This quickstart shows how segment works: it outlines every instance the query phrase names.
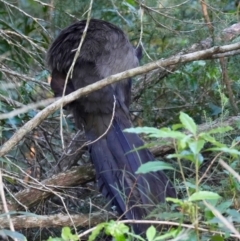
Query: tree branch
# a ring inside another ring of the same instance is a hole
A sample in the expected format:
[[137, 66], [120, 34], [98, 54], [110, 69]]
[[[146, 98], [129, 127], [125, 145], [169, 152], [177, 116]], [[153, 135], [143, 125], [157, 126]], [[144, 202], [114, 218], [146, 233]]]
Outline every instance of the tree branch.
[[215, 54], [224, 53], [235, 50], [240, 49], [240, 43], [235, 43], [229, 45], [217, 46], [204, 50], [172, 57], [166, 59], [162, 59], [145, 65], [110, 76], [86, 87], [79, 89], [72, 93], [66, 96], [61, 98], [47, 107], [36, 115], [34, 118], [29, 121], [21, 128], [4, 144], [0, 150], [0, 157], [4, 155], [11, 150], [14, 146], [18, 144], [23, 137], [37, 126], [45, 119], [51, 114], [61, 107], [73, 101], [78, 98], [86, 95], [92, 92], [102, 88], [107, 85], [112, 84], [118, 81], [151, 71], [158, 68], [165, 68], [168, 66], [204, 59], [211, 59]]
[[[150, 74], [145, 81], [138, 81], [139, 85], [133, 89], [133, 95], [132, 99], [137, 100], [143, 93], [147, 85], [147, 88], [151, 88], [152, 84], [160, 80], [172, 73], [178, 69], [179, 65], [172, 65], [167, 67], [163, 69], [154, 70], [156, 71], [149, 73]], [[235, 24], [234, 24], [227, 28], [223, 30], [219, 36], [214, 40], [216, 40], [223, 43], [223, 42], [230, 41], [239, 36], [240, 32], [240, 22]], [[211, 47], [213, 43], [213, 39], [209, 37], [197, 43], [194, 43], [190, 48], [183, 50], [173, 56], [179, 56], [188, 53], [196, 52], [197, 51], [207, 49]], [[224, 53], [216, 54], [212, 56], [212, 59], [217, 58], [235, 55], [239, 54], [239, 50], [235, 50], [237, 51], [232, 51]], [[151, 76], [155, 76], [157, 75], [158, 76], [157, 81], [154, 80], [157, 78], [151, 78]], [[146, 78], [146, 76], [143, 76], [143, 78]]]
[[95, 171], [91, 164], [86, 165], [78, 167], [74, 167], [69, 170], [65, 172], [60, 173], [50, 178], [38, 183], [31, 183], [31, 187], [23, 190], [16, 194], [15, 193], [15, 198], [17, 201], [12, 200], [12, 201], [8, 203], [8, 207], [10, 211], [17, 210], [22, 210], [28, 208], [32, 206], [53, 194], [55, 194], [63, 188], [71, 187], [83, 184], [92, 180], [95, 176]]
[[[100, 213], [94, 213], [90, 215], [89, 214], [85, 214], [71, 215], [71, 220], [68, 215], [59, 214], [55, 215], [36, 215], [32, 216], [24, 215], [13, 217], [11, 217], [12, 222], [15, 228], [16, 229], [31, 228], [35, 228], [40, 227], [38, 228], [51, 227], [58, 227], [71, 226], [72, 221], [77, 228], [78, 226], [85, 227], [89, 227], [89, 225], [94, 226], [109, 219], [109, 218], [113, 219], [117, 219], [114, 216], [106, 212], [106, 214], [102, 213], [98, 212]], [[8, 228], [8, 222], [6, 218], [0, 218], [0, 224], [1, 228]]]

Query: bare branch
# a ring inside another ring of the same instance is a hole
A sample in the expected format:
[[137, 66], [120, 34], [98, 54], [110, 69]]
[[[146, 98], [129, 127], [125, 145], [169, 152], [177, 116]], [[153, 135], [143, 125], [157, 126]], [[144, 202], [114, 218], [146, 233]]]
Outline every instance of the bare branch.
[[164, 68], [168, 66], [175, 65], [181, 63], [185, 63], [198, 60], [211, 58], [216, 54], [223, 53], [235, 50], [240, 49], [240, 43], [236, 43], [228, 45], [221, 46], [217, 46], [204, 50], [198, 51], [193, 53], [185, 54], [164, 59], [159, 60], [145, 65], [110, 76], [106, 78], [88, 86], [80, 89], [58, 100], [44, 109], [40, 112], [32, 119], [28, 122], [13, 135], [10, 140], [5, 143], [0, 150], [0, 156], [4, 155], [9, 151], [28, 133], [41, 123], [45, 119], [51, 114], [61, 107], [61, 106], [69, 103], [80, 97], [102, 88], [107, 85], [112, 84], [118, 81], [151, 71], [158, 68]]
[[[27, 215], [25, 216], [23, 215], [11, 218], [12, 222], [16, 229], [31, 228], [42, 227], [40, 228], [49, 227], [58, 227], [69, 226], [71, 225], [71, 221], [69, 215], [58, 214], [56, 215], [51, 215], [47, 216], [43, 215], [33, 215], [35, 216]], [[110, 215], [111, 219], [117, 219], [112, 215], [106, 212], [106, 214], [98, 212], [99, 213], [94, 213], [90, 215], [89, 214], [85, 214], [71, 215], [71, 217], [76, 227], [80, 226], [85, 227], [93, 226], [97, 225], [97, 224], [105, 221], [108, 220], [108, 219]], [[0, 218], [0, 224], [1, 228], [7, 228], [8, 226], [8, 220], [5, 218]]]

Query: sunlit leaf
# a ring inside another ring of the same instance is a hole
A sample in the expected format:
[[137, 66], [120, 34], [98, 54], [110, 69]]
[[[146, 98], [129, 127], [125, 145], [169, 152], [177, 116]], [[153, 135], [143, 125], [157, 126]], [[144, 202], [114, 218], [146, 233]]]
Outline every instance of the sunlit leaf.
[[151, 127], [135, 127], [137, 128], [131, 127], [133, 128], [128, 128], [123, 131], [125, 132], [132, 133], [141, 134], [141, 133], [150, 135], [154, 135], [158, 136], [159, 135], [155, 133], [158, 133], [159, 129]]
[[224, 126], [226, 127], [218, 127], [211, 130], [206, 133], [210, 134], [218, 134], [227, 132], [233, 130], [233, 128], [229, 126]]
[[180, 152], [182, 153], [176, 154], [170, 154], [166, 157], [169, 159], [174, 158], [184, 159], [194, 162], [195, 160], [195, 158], [193, 154], [189, 151], [183, 150], [185, 151]]
[[154, 226], [150, 226], [147, 230], [146, 232], [147, 240], [149, 241], [153, 241], [155, 236], [156, 236], [156, 228]]
[[190, 143], [189, 142], [189, 147], [194, 154], [196, 155], [201, 151], [204, 146], [205, 142], [204, 140], [196, 140], [198, 141], [194, 141]]
[[240, 152], [238, 150], [226, 147], [222, 147], [218, 148], [219, 147], [212, 147], [214, 148], [210, 148], [207, 150], [216, 151], [227, 153], [234, 155], [240, 155]]
[[191, 195], [188, 200], [191, 201], [209, 200], [214, 199], [218, 199], [221, 197], [216, 193], [208, 191], [198, 191], [200, 192], [196, 192]]
[[183, 128], [183, 125], [181, 124], [174, 124], [170, 127], [173, 128], [171, 129], [175, 131], [181, 128]]
[[225, 145], [219, 142], [213, 137], [211, 136], [207, 133], [201, 133], [200, 132], [199, 137], [204, 139], [206, 141], [211, 143], [215, 146], [220, 147], [224, 147]]
[[96, 239], [96, 238], [104, 227], [106, 226], [106, 223], [101, 223], [99, 224], [98, 224], [89, 236], [88, 239], [88, 241], [92, 241]]
[[124, 234], [128, 233], [129, 231], [129, 227], [126, 225], [122, 223], [116, 222], [112, 220], [106, 224], [105, 227], [105, 233], [114, 237], [116, 241], [125, 241], [126, 239]]
[[179, 145], [181, 149], [185, 149], [188, 145], [189, 141], [191, 140], [191, 136], [189, 135], [185, 135], [185, 137], [179, 139], [178, 145]]
[[193, 119], [185, 113], [181, 112], [180, 114], [180, 118], [179, 116], [181, 122], [185, 128], [193, 134], [196, 135], [197, 129], [197, 127]]
[[78, 240], [78, 236], [77, 235], [73, 235], [70, 228], [68, 227], [63, 227], [62, 230], [61, 236], [63, 239], [64, 240], [69, 240], [73, 241], [77, 240], [76, 241]]
[[124, 132], [127, 132], [139, 134], [143, 133], [149, 135], [149, 137], [164, 138], [170, 138], [181, 139], [185, 137], [186, 135], [183, 133], [178, 131], [174, 131], [169, 128], [165, 128], [159, 129], [151, 127], [137, 127], [135, 128], [129, 128], [124, 130]]
[[140, 166], [136, 172], [136, 174], [140, 174], [141, 173], [146, 174], [144, 173], [154, 172], [162, 170], [174, 170], [174, 169], [170, 164], [160, 161], [150, 161], [146, 163], [145, 163]]

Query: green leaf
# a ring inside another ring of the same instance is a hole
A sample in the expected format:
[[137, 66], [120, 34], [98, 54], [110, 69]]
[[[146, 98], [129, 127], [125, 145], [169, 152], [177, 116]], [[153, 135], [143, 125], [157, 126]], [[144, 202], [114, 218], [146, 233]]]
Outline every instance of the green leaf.
[[230, 148], [226, 147], [219, 147], [221, 148], [215, 147], [217, 148], [210, 148], [207, 150], [216, 151], [220, 151], [226, 153], [228, 153], [234, 155], [240, 155], [240, 152], [235, 149]]
[[135, 1], [133, 0], [126, 0], [127, 3], [133, 6], [135, 5]]
[[185, 149], [190, 141], [191, 141], [191, 136], [189, 135], [184, 136], [186, 137], [180, 138], [180, 139], [178, 143], [178, 145], [181, 149]]
[[211, 143], [216, 146], [220, 147], [224, 147], [225, 145], [217, 141], [216, 140], [215, 138], [211, 136], [207, 133], [203, 133], [205, 132], [201, 133], [200, 132], [199, 137], [204, 139], [206, 141]]
[[232, 200], [229, 200], [222, 202], [218, 205], [216, 206], [218, 207], [216, 207], [219, 212], [223, 214], [225, 211], [226, 213], [226, 210], [230, 208], [230, 207], [233, 203], [233, 201]]
[[196, 159], [195, 163], [194, 161], [195, 165], [201, 166], [200, 165], [203, 163], [204, 159], [204, 158], [202, 154], [200, 152], [198, 155], [197, 153]]
[[207, 221], [211, 220], [215, 217], [211, 210], [205, 209], [204, 213], [204, 217]]
[[153, 241], [155, 236], [156, 236], [156, 230], [154, 226], [151, 226], [147, 229], [146, 234], [148, 241]]
[[63, 241], [63, 239], [58, 237], [54, 238], [51, 237], [51, 236], [46, 240], [49, 241]]
[[229, 126], [224, 126], [226, 127], [218, 127], [211, 130], [206, 133], [211, 134], [216, 134], [225, 133], [229, 131], [233, 130], [233, 128]]
[[208, 191], [198, 191], [200, 192], [196, 192], [191, 195], [188, 200], [191, 201], [209, 200], [214, 199], [218, 199], [222, 196], [220, 196], [216, 193]]
[[180, 199], [168, 197], [166, 197], [166, 201], [169, 202], [170, 202], [180, 205], [180, 206], [183, 205], [184, 202]]
[[173, 237], [176, 237], [179, 232], [179, 230], [174, 230], [174, 229], [170, 231], [169, 231], [166, 233], [162, 235], [155, 238], [154, 241], [167, 240]]
[[145, 163], [140, 166], [136, 172], [136, 174], [140, 174], [141, 173], [146, 174], [144, 173], [155, 172], [161, 170], [174, 170], [174, 169], [170, 164], [160, 161], [150, 161], [146, 163]]
[[64, 227], [63, 226], [62, 231], [61, 237], [65, 240], [69, 240], [72, 234], [71, 229], [68, 227]]
[[237, 210], [233, 209], [228, 209], [226, 212], [229, 216], [233, 222], [235, 222], [239, 223], [240, 221], [240, 214]]
[[218, 234], [213, 235], [210, 239], [212, 241], [224, 241], [224, 237], [223, 237], [220, 235]]
[[147, 134], [154, 137], [154, 136], [158, 136], [158, 134], [157, 134], [159, 130], [159, 129], [152, 127], [131, 127], [133, 128], [128, 128], [124, 130], [124, 132], [133, 133], [140, 134], [142, 133]]
[[180, 152], [182, 153], [176, 154], [170, 154], [166, 157], [169, 159], [174, 158], [184, 159], [183, 158], [190, 161], [195, 162], [195, 159], [193, 154], [189, 151], [183, 150], [185, 151]]
[[[143, 239], [140, 235], [137, 235], [131, 232], [127, 232], [126, 234], [130, 237], [136, 238], [133, 240], [137, 239], [135, 240], [145, 241], [147, 240]], [[132, 239], [128, 239], [126, 240], [130, 240]]]
[[193, 183], [186, 181], [185, 184], [186, 187], [194, 190], [196, 189], [196, 185]]
[[171, 138], [180, 140], [186, 137], [187, 136], [183, 133], [179, 131], [174, 131], [168, 128], [160, 128], [162, 129], [158, 130], [158, 138]]
[[189, 142], [189, 147], [194, 154], [195, 155], [199, 154], [199, 153], [202, 149], [204, 147], [205, 141], [203, 140], [196, 140], [198, 141], [194, 141], [190, 143]]
[[165, 128], [159, 129], [161, 130], [151, 127], [137, 127], [135, 128], [129, 128], [124, 130], [124, 132], [134, 133], [139, 134], [143, 133], [148, 135], [149, 137], [164, 138], [168, 138], [181, 139], [185, 137], [186, 135], [178, 131], [173, 131], [169, 128]]
[[116, 221], [111, 220], [105, 227], [105, 232], [108, 236], [109, 234], [114, 237], [116, 241], [125, 241], [126, 239], [124, 233], [125, 235], [128, 231], [129, 233], [129, 227], [126, 225], [122, 223], [114, 222]]
[[104, 227], [108, 224], [106, 223], [101, 223], [99, 224], [98, 224], [92, 232], [88, 239], [88, 241], [92, 241], [96, 239], [96, 238]]
[[197, 129], [197, 127], [193, 119], [185, 113], [181, 112], [180, 115], [180, 120], [184, 127], [193, 134], [196, 135]]
[[174, 124], [170, 127], [173, 128], [171, 129], [175, 131], [181, 128], [183, 128], [183, 125], [181, 124]]

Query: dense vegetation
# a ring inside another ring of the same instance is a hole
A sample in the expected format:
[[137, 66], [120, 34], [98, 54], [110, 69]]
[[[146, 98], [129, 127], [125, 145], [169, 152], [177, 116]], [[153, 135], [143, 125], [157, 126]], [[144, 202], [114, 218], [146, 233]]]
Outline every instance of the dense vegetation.
[[[234, 47], [240, 40], [239, 2], [227, 0], [186, 0], [139, 1], [129, 0], [120, 1], [112, 0], [91, 1], [65, 0], [0, 0], [0, 148], [0, 192], [2, 213], [0, 217], [0, 235], [10, 236], [15, 239], [24, 240], [24, 236], [29, 240], [78, 240], [75, 231], [86, 238], [91, 232], [90, 227], [98, 227], [90, 237], [92, 241], [101, 229], [114, 236], [117, 241], [135, 238], [126, 224], [107, 220], [117, 220], [94, 185], [94, 171], [88, 159], [88, 154], [84, 145], [84, 133], [75, 129], [72, 116], [64, 111], [64, 115], [58, 110], [44, 117], [41, 111], [52, 102], [53, 95], [49, 87], [50, 77], [46, 63], [46, 52], [51, 42], [61, 29], [77, 20], [85, 19], [90, 12], [92, 18], [102, 19], [113, 23], [125, 30], [134, 46], [142, 45], [143, 51], [142, 65], [161, 59], [179, 59], [173, 64], [164, 66], [134, 77], [131, 111], [134, 125], [139, 127], [130, 130], [141, 134], [157, 159], [168, 163], [156, 162], [141, 167], [140, 173], [151, 170], [164, 169], [177, 188], [179, 196], [168, 205], [161, 205], [146, 219], [154, 221], [147, 233], [147, 240], [236, 240], [240, 238], [240, 197], [239, 120], [240, 70], [240, 46]], [[186, 54], [207, 50], [214, 46], [227, 46], [234, 46], [229, 50], [216, 48], [214, 53], [205, 52], [186, 61]], [[43, 119], [37, 123], [34, 118]], [[165, 224], [156, 229], [161, 224]]]

